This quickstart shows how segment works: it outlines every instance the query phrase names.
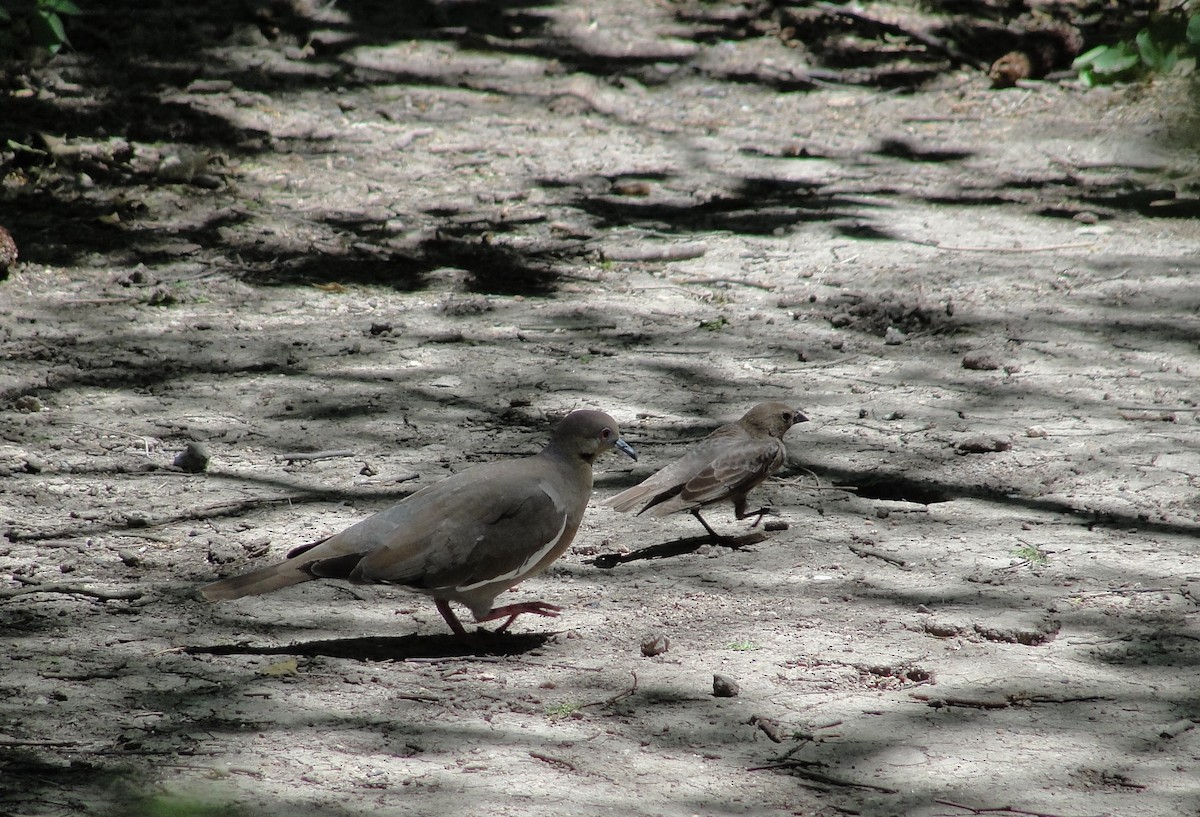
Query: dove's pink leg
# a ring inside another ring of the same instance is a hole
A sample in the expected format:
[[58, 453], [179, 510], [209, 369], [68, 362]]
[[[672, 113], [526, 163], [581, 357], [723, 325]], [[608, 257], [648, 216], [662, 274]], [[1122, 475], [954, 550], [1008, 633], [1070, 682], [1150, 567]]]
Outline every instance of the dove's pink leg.
[[439, 612], [455, 634], [462, 636], [466, 635], [465, 629], [459, 621], [447, 601], [440, 599], [436, 599], [435, 603]]
[[551, 617], [557, 617], [562, 608], [545, 602], [535, 601], [508, 605], [492, 609], [487, 615], [476, 619], [480, 623], [507, 617], [506, 621], [493, 632], [503, 633], [521, 613], [529, 613]]

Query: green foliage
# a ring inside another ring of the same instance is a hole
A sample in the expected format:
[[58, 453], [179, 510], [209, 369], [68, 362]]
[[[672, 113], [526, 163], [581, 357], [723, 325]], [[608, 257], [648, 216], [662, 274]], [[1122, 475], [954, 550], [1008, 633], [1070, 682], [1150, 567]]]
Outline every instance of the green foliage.
[[132, 817], [229, 817], [242, 813], [234, 807], [181, 796], [157, 795], [142, 799], [131, 811]]
[[560, 719], [568, 717], [578, 711], [582, 706], [578, 703], [573, 701], [566, 701], [546, 708], [546, 715], [552, 719]]
[[1014, 548], [1012, 552], [1014, 556], [1031, 565], [1044, 565], [1048, 563], [1049, 559], [1048, 554], [1040, 548], [1031, 544], [1023, 543], [1020, 547]]
[[1192, 71], [1200, 52], [1200, 13], [1185, 16], [1170, 15], [1139, 31], [1133, 40], [1095, 47], [1076, 58], [1072, 65], [1085, 85], [1092, 86], [1134, 79], [1145, 74], [1160, 74], [1178, 70]]
[[12, 0], [0, 0], [0, 53], [13, 52], [32, 45], [50, 55], [58, 54], [64, 44], [69, 44], [64, 18], [83, 14], [82, 10], [71, 0], [35, 0], [31, 7], [26, 3], [19, 3]]
[[744, 641], [734, 642], [727, 645], [726, 649], [737, 651], [755, 651], [761, 648], [760, 646], [754, 642], [749, 640], [742, 640]]

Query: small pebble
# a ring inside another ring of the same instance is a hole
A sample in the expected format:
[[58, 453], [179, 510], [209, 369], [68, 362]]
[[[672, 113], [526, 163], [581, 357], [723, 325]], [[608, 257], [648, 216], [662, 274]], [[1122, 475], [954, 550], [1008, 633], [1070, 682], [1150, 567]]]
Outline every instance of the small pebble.
[[43, 410], [44, 406], [41, 400], [35, 396], [31, 395], [22, 395], [14, 400], [13, 404], [15, 409], [23, 413], [35, 413]]
[[175, 457], [173, 464], [185, 471], [192, 473], [200, 473], [205, 471], [210, 460], [210, 456], [206, 446], [198, 442], [189, 442], [184, 451]]
[[1011, 450], [1013, 446], [1011, 439], [999, 437], [979, 436], [960, 441], [955, 447], [959, 454], [975, 454], [1001, 452]]
[[982, 370], [987, 371], [1001, 369], [1002, 363], [989, 353], [980, 351], [966, 353], [962, 361], [962, 368], [970, 370]]
[[651, 657], [666, 653], [670, 648], [670, 642], [668, 637], [664, 634], [659, 633], [651, 636], [644, 640], [641, 645], [641, 651], [644, 656]]
[[717, 697], [737, 697], [740, 693], [740, 686], [736, 681], [729, 677], [718, 673], [713, 675], [713, 695]]

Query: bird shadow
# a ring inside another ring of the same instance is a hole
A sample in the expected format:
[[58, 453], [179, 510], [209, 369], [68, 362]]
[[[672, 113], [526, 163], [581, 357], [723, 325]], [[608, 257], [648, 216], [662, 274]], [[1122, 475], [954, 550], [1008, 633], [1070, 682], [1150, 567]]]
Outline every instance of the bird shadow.
[[471, 657], [484, 658], [522, 655], [545, 645], [556, 633], [497, 634], [483, 630], [464, 636], [415, 634], [393, 637], [366, 637], [303, 641], [282, 645], [256, 645], [244, 643], [186, 647], [183, 651], [189, 654], [228, 655], [294, 655], [344, 658], [367, 661], [397, 661], [421, 659], [430, 660]]
[[601, 554], [584, 562], [603, 569], [611, 569], [621, 564], [642, 560], [661, 559], [670, 558], [695, 552], [706, 545], [712, 545], [737, 549], [765, 541], [768, 537], [764, 533], [756, 531], [739, 537], [727, 537], [715, 538], [709, 535], [684, 538], [650, 546], [626, 553]]

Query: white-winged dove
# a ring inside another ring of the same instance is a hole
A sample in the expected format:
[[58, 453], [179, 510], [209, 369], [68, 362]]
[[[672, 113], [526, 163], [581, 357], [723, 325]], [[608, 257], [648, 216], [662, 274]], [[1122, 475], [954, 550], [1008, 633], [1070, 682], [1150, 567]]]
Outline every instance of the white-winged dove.
[[562, 608], [539, 601], [492, 607], [496, 596], [546, 568], [566, 550], [577, 532], [591, 494], [593, 462], [603, 453], [615, 447], [636, 460], [635, 451], [621, 439], [617, 424], [608, 414], [593, 410], [574, 411], [558, 424], [545, 448], [534, 456], [475, 466], [416, 492], [397, 504], [319, 542], [294, 548], [283, 562], [204, 586], [200, 591], [209, 602], [259, 594], [318, 578], [347, 579], [352, 582], [396, 585], [432, 597], [445, 621], [457, 635], [466, 633], [448, 603], [457, 602], [469, 608], [477, 623], [507, 618], [496, 632], [503, 632], [522, 612], [555, 617]]
[[726, 541], [701, 517], [700, 508], [728, 499], [732, 501], [737, 519], [757, 514], [760, 519], [769, 509], [746, 512], [747, 494], [783, 465], [787, 454], [782, 438], [794, 424], [809, 420], [804, 414], [782, 402], [765, 402], [754, 407], [739, 420], [722, 426], [688, 450], [681, 458], [657, 472], [639, 484], [601, 503], [625, 513], [641, 505], [639, 512], [659, 516], [686, 510], [696, 517], [712, 537], [720, 541]]

